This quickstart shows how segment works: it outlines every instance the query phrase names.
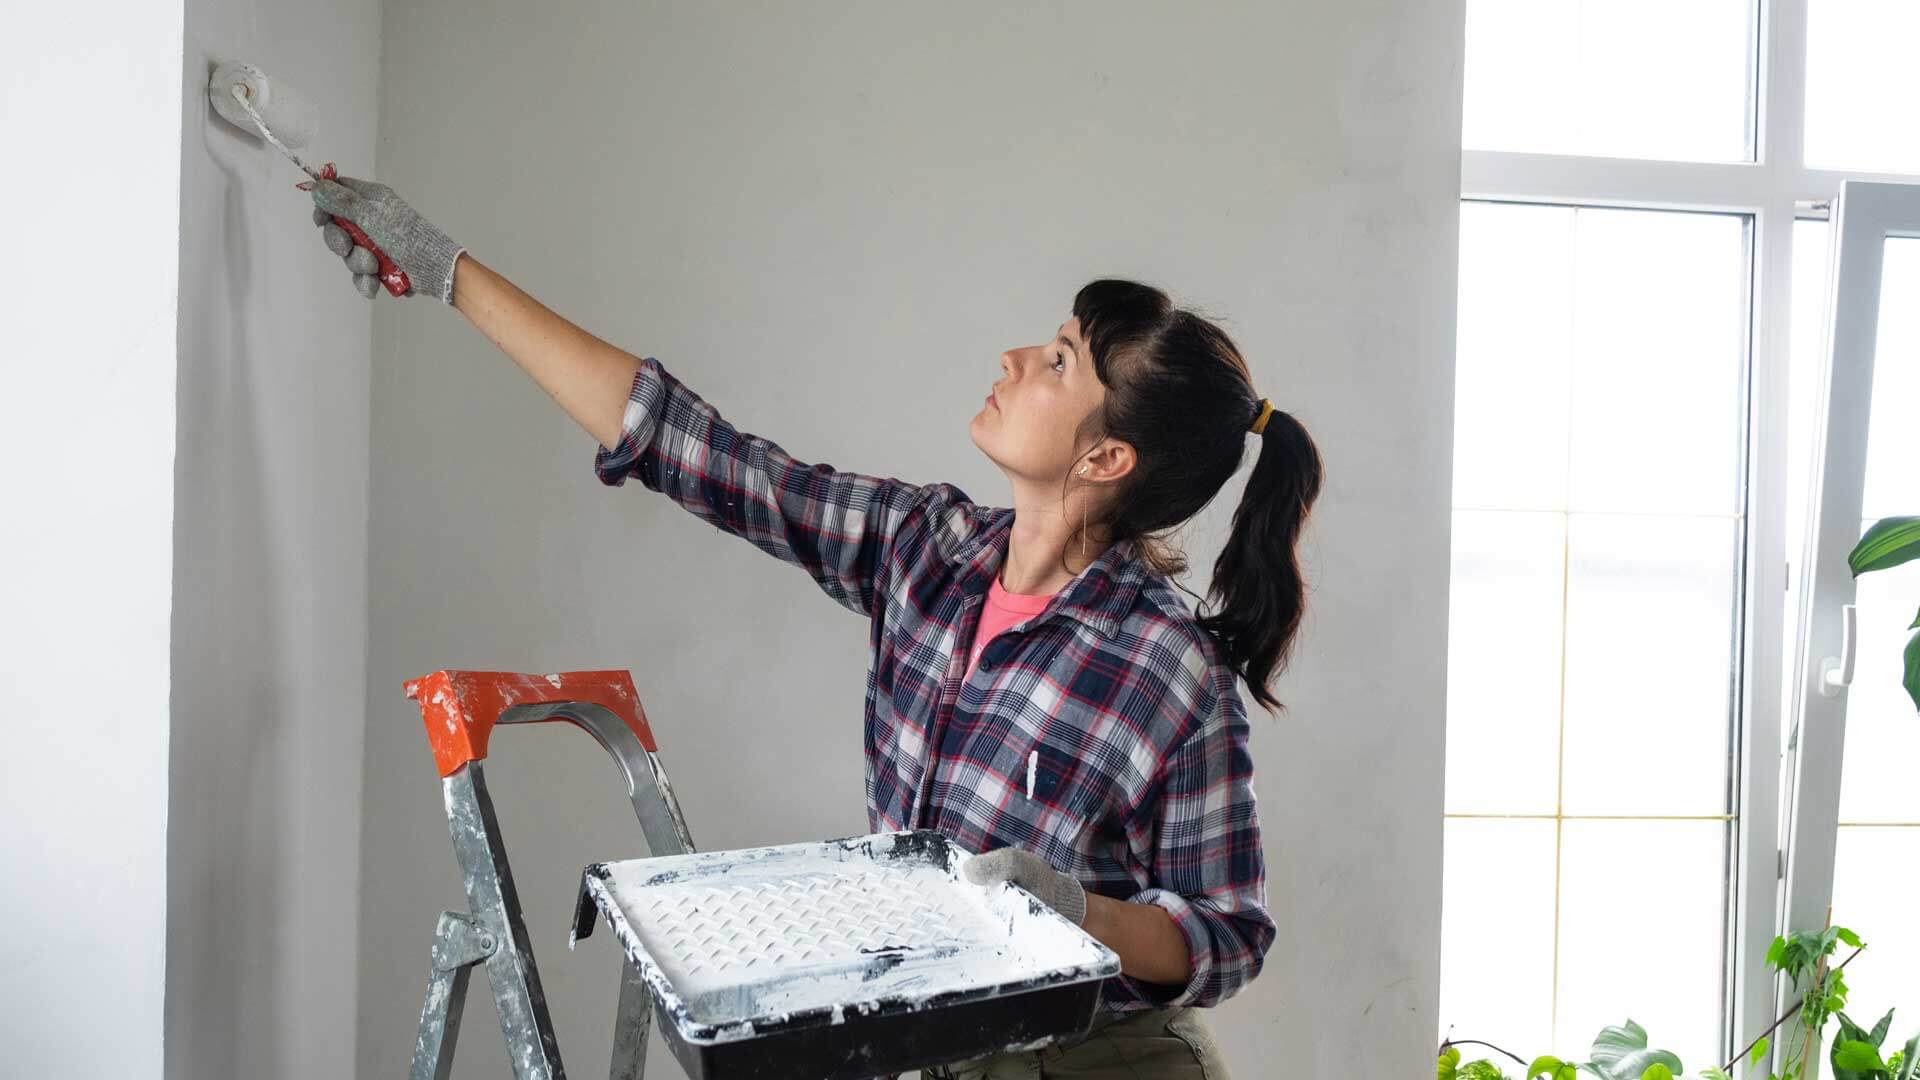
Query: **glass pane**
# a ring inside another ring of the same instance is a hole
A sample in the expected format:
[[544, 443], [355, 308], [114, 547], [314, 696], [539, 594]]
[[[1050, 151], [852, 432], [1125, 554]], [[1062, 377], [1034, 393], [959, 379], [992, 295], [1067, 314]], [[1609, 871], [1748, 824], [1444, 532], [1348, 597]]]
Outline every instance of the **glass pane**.
[[[1847, 692], [1845, 739], [1839, 817], [1842, 822], [1920, 821], [1920, 787], [1915, 772], [1920, 769], [1920, 717], [1901, 684], [1904, 648], [1913, 631], [1907, 629], [1920, 608], [1920, 562], [1911, 562], [1898, 567], [1861, 576], [1856, 582], [1857, 630], [1855, 677]], [[1908, 880], [1920, 888], [1920, 867]]]
[[1755, 99], [1753, 69], [1756, 4], [1753, 0], [1529, 0], [1468, 0], [1463, 141], [1469, 149], [1717, 161], [1751, 160], [1750, 103]]
[[1746, 219], [1730, 215], [1585, 209], [1578, 212], [1570, 489], [1571, 509], [1731, 514], [1738, 508], [1747, 312]]
[[1456, 511], [1453, 518], [1448, 696], [1446, 809], [1453, 813], [1552, 813], [1556, 808], [1565, 518], [1555, 513]]
[[1807, 7], [1808, 32], [1805, 155], [1808, 164], [1815, 167], [1880, 172], [1920, 173], [1920, 130], [1913, 125], [1911, 104], [1920, 93], [1920, 70], [1912, 63], [1912, 42], [1920, 30], [1920, 6], [1909, 0], [1809, 0]]
[[1804, 554], [1813, 463], [1817, 455], [1814, 441], [1826, 346], [1827, 291], [1831, 273], [1830, 228], [1826, 221], [1796, 221], [1793, 228], [1790, 315], [1785, 542], [1789, 572], [1784, 602], [1780, 736], [1783, 755], [1793, 730], [1794, 694], [1799, 675], [1796, 663]]
[[1862, 514], [1867, 518], [1920, 515], [1920, 239], [1890, 238], [1885, 242], [1869, 427], [1869, 441]]
[[[1848, 966], [1849, 1014], [1872, 1023], [1890, 1007], [1910, 1001], [1920, 989], [1920, 921], [1913, 918], [1914, 898], [1920, 892], [1920, 788], [1914, 781], [1914, 765], [1920, 761], [1920, 718], [1901, 685], [1902, 655], [1920, 599], [1920, 562], [1862, 575], [1854, 586], [1858, 634], [1854, 679], [1846, 694], [1846, 714], [1833, 894], [1833, 921], [1857, 930], [1870, 946]], [[1920, 447], [1911, 413], [1920, 397], [1920, 314], [1914, 310], [1920, 293], [1920, 240], [1897, 238], [1885, 241], [1865, 471], [1862, 532], [1879, 516], [1920, 514], [1920, 475], [1913, 469]]]
[[1559, 207], [1467, 202], [1462, 205], [1456, 382], [1454, 504], [1459, 507], [1560, 509], [1565, 507], [1573, 293], [1575, 209]]
[[[1551, 1041], [1551, 995], [1541, 991], [1552, 985], [1555, 852], [1554, 822], [1449, 819], [1444, 828], [1443, 914], [1440, 1025], [1443, 1034], [1488, 1041], [1522, 1054], [1546, 1053]], [[1486, 1048], [1465, 1047], [1462, 1052], [1477, 1055]]]
[[1563, 811], [1570, 814], [1725, 814], [1729, 809], [1727, 785], [1736, 555], [1735, 524], [1725, 518], [1626, 516], [1574, 514], [1569, 526]]
[[[1920, 998], [1920, 919], [1914, 916], [1916, 891], [1920, 886], [1920, 827], [1842, 826], [1838, 830], [1833, 905], [1833, 923], [1857, 930], [1867, 948], [1845, 968], [1849, 992], [1848, 1015], [1869, 1028], [1890, 1008], [1899, 1007], [1888, 1041], [1898, 1048], [1916, 1032], [1913, 1003]], [[1843, 944], [1835, 953], [1837, 963], [1853, 950]]]
[[1720, 1043], [1723, 992], [1722, 963], [1726, 902], [1728, 828], [1724, 823], [1677, 821], [1568, 821], [1563, 826], [1557, 1021], [1553, 1054], [1581, 1058], [1601, 1028], [1631, 1018], [1647, 1030], [1650, 1044], [1679, 1054], [1690, 1076], [1712, 1060]]
[[[1854, 680], [1847, 692], [1840, 821], [1920, 821], [1920, 787], [1913, 778], [1920, 763], [1920, 715], [1901, 685], [1904, 649], [1913, 632], [1908, 628], [1920, 607], [1920, 561], [1860, 576], [1855, 583], [1858, 634]], [[1920, 259], [1920, 239], [1886, 240], [1869, 424], [1862, 531], [1881, 516], [1920, 515], [1920, 425], [1913, 416], [1920, 403]], [[1872, 845], [1875, 834], [1870, 833], [1855, 842], [1864, 848]], [[1909, 870], [1909, 884], [1920, 884], [1920, 870]]]

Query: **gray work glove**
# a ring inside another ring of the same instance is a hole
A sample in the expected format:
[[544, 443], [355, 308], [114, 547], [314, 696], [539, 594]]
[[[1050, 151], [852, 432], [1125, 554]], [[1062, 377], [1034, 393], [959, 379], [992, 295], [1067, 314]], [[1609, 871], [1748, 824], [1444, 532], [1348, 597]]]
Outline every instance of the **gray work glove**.
[[984, 886], [1010, 882], [1024, 889], [1076, 925], [1083, 924], [1086, 910], [1086, 892], [1074, 877], [1056, 871], [1039, 855], [1019, 848], [1003, 847], [968, 859], [964, 864], [966, 878], [974, 884]]
[[399, 198], [388, 185], [341, 176], [338, 180], [316, 180], [310, 190], [314, 202], [313, 221], [322, 227], [324, 241], [329, 250], [345, 259], [356, 288], [370, 300], [379, 294], [378, 263], [372, 252], [355, 245], [348, 233], [330, 220], [332, 215], [342, 216], [360, 228], [410, 279], [411, 289], [406, 295], [425, 295], [451, 304], [454, 266], [464, 249]]

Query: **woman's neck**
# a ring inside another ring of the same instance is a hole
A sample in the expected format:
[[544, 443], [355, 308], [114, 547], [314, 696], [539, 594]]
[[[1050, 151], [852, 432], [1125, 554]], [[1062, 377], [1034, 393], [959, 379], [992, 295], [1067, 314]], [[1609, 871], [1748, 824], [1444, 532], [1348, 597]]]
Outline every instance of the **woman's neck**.
[[1015, 513], [1000, 576], [1002, 588], [1013, 593], [1043, 595], [1057, 592], [1102, 554], [1107, 545], [1096, 527], [1082, 542], [1081, 526], [1084, 496], [1072, 497], [1064, 506], [1056, 490], [1050, 497], [1034, 492], [1022, 492], [1017, 485], [1014, 494]]

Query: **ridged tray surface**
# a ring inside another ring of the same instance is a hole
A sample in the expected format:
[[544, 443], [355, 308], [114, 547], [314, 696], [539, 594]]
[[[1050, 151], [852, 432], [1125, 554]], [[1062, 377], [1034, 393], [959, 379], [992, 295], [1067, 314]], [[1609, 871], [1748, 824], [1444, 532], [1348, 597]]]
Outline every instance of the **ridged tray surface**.
[[[925, 875], [897, 871], [784, 877], [773, 880], [726, 886], [666, 886], [651, 890], [651, 906], [638, 929], [654, 956], [682, 987], [777, 976], [786, 968], [864, 959], [889, 950], [936, 949], [991, 942], [996, 933], [983, 903], [969, 903], [950, 888], [930, 887]], [[996, 936], [1008, 936], [1003, 925]]]

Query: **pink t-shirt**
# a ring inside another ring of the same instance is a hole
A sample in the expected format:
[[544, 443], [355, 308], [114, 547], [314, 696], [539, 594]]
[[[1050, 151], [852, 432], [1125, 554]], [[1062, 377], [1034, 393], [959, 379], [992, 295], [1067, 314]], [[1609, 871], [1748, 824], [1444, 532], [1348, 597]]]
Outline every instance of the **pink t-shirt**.
[[1022, 594], [1009, 592], [1003, 589], [997, 574], [991, 583], [980, 615], [964, 678], [970, 676], [984, 649], [998, 634], [1017, 624], [1042, 612], [1053, 598], [1054, 594]]

